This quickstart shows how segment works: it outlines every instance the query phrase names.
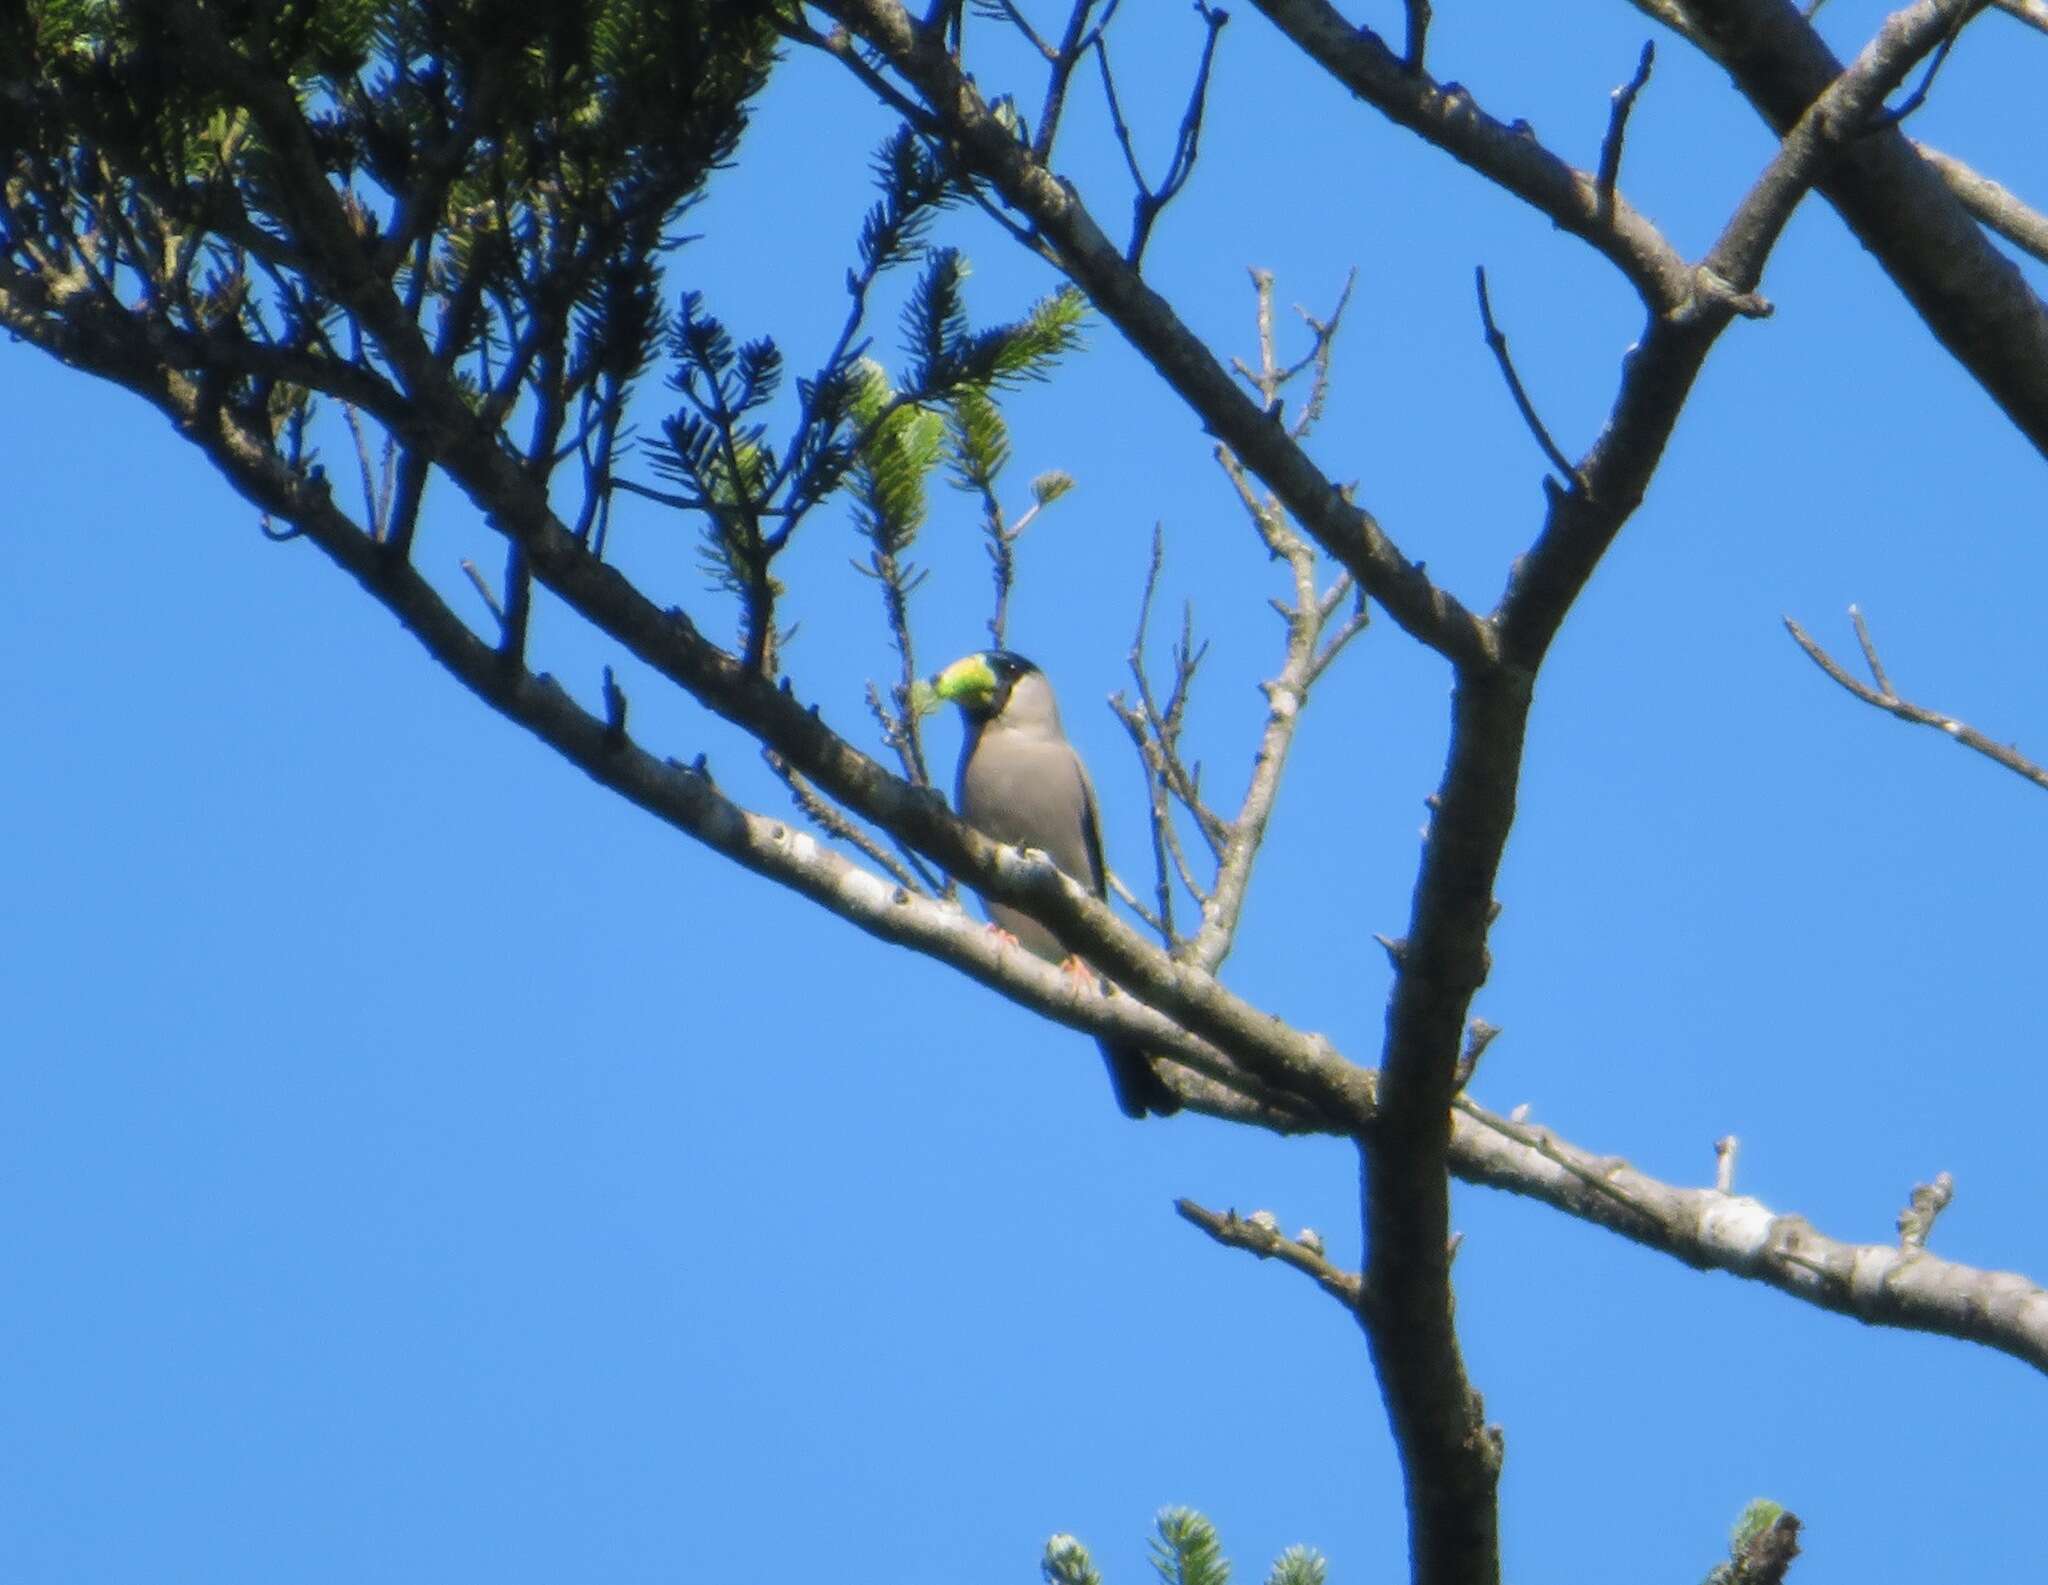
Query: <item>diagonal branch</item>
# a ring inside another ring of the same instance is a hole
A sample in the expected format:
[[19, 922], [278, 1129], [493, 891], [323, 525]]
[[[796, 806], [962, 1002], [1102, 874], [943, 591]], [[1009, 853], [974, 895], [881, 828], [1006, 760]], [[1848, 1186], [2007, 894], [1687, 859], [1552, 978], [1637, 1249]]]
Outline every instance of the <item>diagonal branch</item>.
[[[15, 308], [24, 340], [145, 396], [218, 463], [232, 484], [262, 509], [287, 519], [394, 614], [459, 681], [607, 786], [733, 861], [813, 900], [870, 934], [937, 958], [1020, 1004], [1071, 1027], [1139, 1043], [1173, 1058], [1176, 1090], [1196, 1109], [1268, 1127], [1382, 1135], [1374, 1074], [1344, 1066], [1327, 1045], [1253, 1011], [1244, 1033], [1248, 1060], [1237, 1060], [1134, 997], [1088, 997], [1054, 967], [1001, 945], [954, 908], [908, 893], [786, 823], [745, 811], [720, 793], [703, 769], [657, 758], [627, 736], [623, 708], [586, 711], [550, 680], [513, 665], [460, 621], [426, 581], [341, 514], [323, 484], [296, 472], [261, 441], [199, 403], [196, 384], [163, 367], [139, 328], [24, 314], [0, 293], [0, 308]], [[1523, 1195], [1694, 1265], [1764, 1282], [1799, 1300], [1877, 1324], [1977, 1341], [2048, 1372], [2048, 1293], [2018, 1275], [1970, 1268], [1909, 1247], [1842, 1242], [1746, 1198], [1666, 1184], [1537, 1128], [1502, 1119], [1459, 1097], [1447, 1154], [1458, 1177]], [[1059, 884], [1031, 857], [982, 844], [996, 870]], [[1292, 1071], [1297, 1055], [1309, 1065], [1334, 1064], [1348, 1076], [1339, 1084], [1298, 1083]], [[791, 700], [783, 730], [830, 734]], [[734, 698], [781, 694], [739, 677]], [[1287, 1081], [1264, 1086], [1254, 1067]]]
[[1521, 417], [1547, 458], [1562, 477], [1584, 487], [1584, 481], [1577, 469], [1556, 444], [1529, 397], [1510, 357], [1506, 335], [1498, 326], [1493, 313], [1484, 265], [1475, 268], [1475, 280], [1485, 342], [1495, 359]]
[[2000, 744], [1961, 720], [1903, 699], [1893, 690], [1878, 658], [1860, 610], [1852, 606], [1851, 613], [1866, 659], [1877, 685], [1875, 689], [1859, 680], [1838, 663], [1792, 618], [1783, 619], [1792, 638], [1825, 674], [1857, 698], [1904, 721], [1934, 728], [1958, 743], [1990, 759], [2044, 790], [2048, 790], [2048, 769], [2025, 756], [2014, 745]]
[[2048, 33], [2048, 4], [2041, 0], [1991, 0], [1996, 7], [2037, 30]]
[[[1370, 1080], [1316, 1037], [1297, 1034], [1150, 944], [1044, 858], [996, 845], [951, 814], [937, 795], [894, 777], [827, 727], [814, 712], [699, 634], [681, 611], [658, 608], [615, 568], [598, 562], [552, 511], [546, 488], [474, 413], [452, 371], [435, 358], [387, 285], [368, 278], [358, 241], [312, 155], [297, 104], [265, 80], [246, 84], [254, 112], [284, 156], [302, 166], [307, 180], [294, 218], [311, 270], [359, 319], [406, 390], [406, 401], [379, 418], [405, 443], [428, 448], [489, 524], [516, 544], [534, 579], [594, 626], [709, 708], [737, 724], [839, 803], [983, 892], [1040, 920], [1125, 990], [1213, 1045], [1253, 1042], [1246, 1066], [1257, 1083], [1346, 1115], [1357, 1115]], [[217, 64], [229, 75], [252, 75], [216, 41]], [[97, 362], [155, 366], [123, 346]]]
[[[1455, 1327], [1449, 1276], [1447, 1179], [1461, 1035], [1489, 967], [1487, 936], [1494, 914], [1493, 887], [1511, 825], [1535, 676], [1560, 623], [1644, 493], [1704, 360], [1759, 275], [1779, 231], [1769, 223], [1730, 224], [1730, 236], [1698, 274], [1703, 289], [1682, 312], [1658, 316], [1629, 360], [1607, 426], [1578, 468], [1571, 488], [1551, 487], [1544, 529], [1517, 567], [1495, 618], [1507, 666], [1492, 670], [1460, 665], [1454, 691], [1451, 742], [1418, 875], [1407, 936], [1392, 949], [1397, 966], [1380, 1077], [1381, 1122], [1365, 1155], [1366, 1282], [1376, 1301], [1364, 1320], [1408, 1486], [1412, 1564], [1416, 1579], [1491, 1578], [1498, 1569], [1497, 1504], [1500, 1446], [1467, 1379]], [[1938, 14], [1844, 80], [1832, 111], [1867, 114], [1919, 56], [1934, 48], [1949, 18]], [[1754, 204], [1770, 215], [1810, 165], [1776, 161], [1738, 218]]]
[[965, 162], [1030, 223], [1064, 270], [1212, 431], [1266, 482], [1302, 526], [1345, 566], [1403, 629], [1446, 657], [1480, 660], [1492, 652], [1491, 635], [1485, 623], [1438, 586], [1314, 462], [1241, 391], [1204, 343], [1122, 257], [1069, 185], [1058, 180], [1000, 125], [972, 82], [936, 39], [922, 34], [897, 0], [820, 0], [820, 8], [853, 30], [914, 88], [954, 139]]
[[1525, 123], [1500, 121], [1484, 112], [1468, 90], [1455, 83], [1439, 83], [1395, 54], [1371, 29], [1355, 25], [1326, 0], [1252, 0], [1271, 22], [1329, 75], [1395, 123], [1410, 130], [1591, 245], [1619, 269], [1652, 312], [1668, 312], [1684, 304], [1695, 291], [1688, 266], [1657, 228], [1609, 185], [1604, 194], [1599, 176], [1575, 169], [1532, 137]]
[[1938, 46], [1954, 19], [1937, 0], [1928, 0], [1890, 18], [1854, 66], [1830, 82], [1786, 133], [1779, 150], [1729, 220], [1696, 274], [1713, 289], [1691, 312], [1658, 318], [1626, 362], [1622, 390], [1605, 429], [1578, 467], [1583, 486], [1552, 490], [1544, 530], [1518, 566], [1496, 616], [1507, 654], [1528, 665], [1540, 658], [1616, 533], [1641, 500], [1708, 351], [1734, 314], [1769, 312], [1755, 293], [1768, 258], [1800, 199], [1880, 134], [1863, 135], [1869, 117], [1918, 61]]
[[[1871, 133], [1840, 153], [1820, 178], [1817, 187], [1893, 280], [1930, 330], [2037, 449], [2048, 454], [2048, 312], [2016, 266], [1993, 246], [1938, 170], [1919, 156], [1901, 131], [1893, 127]], [[1782, 133], [1791, 127], [1842, 73], [1841, 64], [1796, 6], [1785, 0], [1633, 0], [1639, 9], [1670, 24], [1724, 66], [1767, 123]], [[1919, 29], [1931, 21], [1939, 29], [1969, 0], [1921, 0], [1886, 23]]]
[[[1267, 1127], [1322, 1127], [1284, 1094], [1175, 1020], [1128, 996], [1100, 997], [1052, 965], [999, 940], [949, 904], [920, 895], [862, 867], [788, 824], [745, 811], [720, 793], [704, 770], [657, 758], [627, 736], [620, 699], [608, 696], [603, 715], [576, 706], [559, 684], [477, 637], [416, 570], [391, 558], [381, 544], [337, 509], [325, 484], [296, 475], [258, 438], [202, 406], [193, 383], [102, 345], [70, 347], [91, 354], [91, 365], [164, 409], [239, 491], [268, 513], [286, 519], [397, 616], [442, 666], [484, 700], [612, 790], [739, 864], [805, 895], [867, 932], [934, 956], [1051, 1020], [1146, 1047], [1220, 1084], [1221, 1093], [1199, 1083], [1183, 1088], [1191, 1103], [1242, 1116], [1248, 1098]], [[1291, 1040], [1328, 1079], [1323, 1100], [1358, 1128], [1371, 1118], [1371, 1076], [1295, 1035]], [[1003, 876], [1001, 891], [1035, 890], [1093, 900], [1042, 858], [985, 842], [963, 827]], [[1285, 1027], [1249, 1009], [1245, 1029]], [[1284, 1064], [1266, 1070], [1291, 1091]]]
[[1997, 182], [1983, 176], [1963, 162], [1917, 141], [1913, 146], [1922, 159], [1934, 167], [1969, 213], [1986, 227], [2036, 259], [2048, 263], [2048, 216], [2033, 208]]
[[1318, 1243], [1304, 1238], [1290, 1239], [1280, 1233], [1271, 1216], [1261, 1211], [1243, 1219], [1234, 1211], [1217, 1213], [1185, 1197], [1174, 1202], [1177, 1213], [1221, 1244], [1246, 1251], [1262, 1259], [1277, 1259], [1314, 1280], [1324, 1291], [1354, 1312], [1367, 1303], [1367, 1294], [1360, 1276], [1329, 1263]]
[[1719, 1270], [1766, 1284], [1807, 1303], [1866, 1322], [1979, 1342], [2048, 1374], [2048, 1291], [2019, 1274], [1968, 1267], [1898, 1243], [1862, 1244], [1829, 1238], [1797, 1215], [1775, 1212], [1754, 1198], [1659, 1182], [1617, 1157], [1597, 1155], [1536, 1126], [1505, 1119], [1460, 1097], [1454, 1122], [1452, 1161], [1459, 1178], [1529, 1197], [1704, 1270]]

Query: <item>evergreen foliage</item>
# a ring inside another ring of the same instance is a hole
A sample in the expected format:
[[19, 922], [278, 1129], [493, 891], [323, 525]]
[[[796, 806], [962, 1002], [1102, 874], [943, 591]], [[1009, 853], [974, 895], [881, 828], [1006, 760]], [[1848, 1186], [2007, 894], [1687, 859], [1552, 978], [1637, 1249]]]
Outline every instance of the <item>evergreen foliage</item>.
[[[1150, 1543], [1151, 1563], [1162, 1585], [1228, 1585], [1231, 1570], [1212, 1522], [1199, 1512], [1186, 1507], [1170, 1507], [1157, 1514], [1155, 1535]], [[1045, 1585], [1102, 1585], [1102, 1578], [1086, 1548], [1072, 1535], [1061, 1533], [1049, 1538], [1040, 1563]], [[1313, 1548], [1296, 1544], [1282, 1553], [1268, 1572], [1265, 1585], [1324, 1585], [1327, 1561]]]
[[1797, 1539], [1802, 1523], [1775, 1501], [1759, 1498], [1748, 1503], [1733, 1529], [1728, 1560], [1716, 1566], [1707, 1577], [1704, 1585], [1780, 1585], [1799, 1550]]
[[[965, 308], [966, 259], [927, 245], [932, 220], [964, 190], [925, 139], [899, 128], [874, 156], [878, 195], [854, 240], [845, 325], [814, 370], [792, 381], [776, 340], [735, 336], [696, 290], [664, 291], [679, 218], [733, 153], [774, 58], [776, 7], [730, 0], [319, 0], [257, 8], [227, 0], [39, 1], [0, 16], [0, 289], [45, 311], [48, 346], [78, 335], [76, 303], [147, 325], [170, 370], [196, 380], [237, 427], [303, 477], [320, 478], [316, 401], [339, 401], [360, 450], [363, 419], [383, 427], [388, 485], [373, 502], [373, 535], [406, 549], [445, 433], [426, 434], [414, 393], [429, 369], [491, 446], [510, 452], [539, 481], [574, 463], [583, 489], [575, 535], [602, 556], [616, 489], [658, 498], [696, 521], [706, 577], [736, 600], [747, 664], [776, 670], [775, 561], [810, 511], [845, 489], [898, 617], [916, 577], [898, 563], [927, 517], [927, 480], [948, 459], [989, 489], [1009, 453], [994, 394], [1044, 373], [1079, 341], [1081, 297], [1065, 290], [1013, 322], [975, 328]], [[869, 298], [882, 275], [911, 265], [900, 384], [868, 353]], [[629, 405], [637, 383], [663, 354], [676, 404], [643, 439], [647, 469], [671, 491], [634, 483]]]

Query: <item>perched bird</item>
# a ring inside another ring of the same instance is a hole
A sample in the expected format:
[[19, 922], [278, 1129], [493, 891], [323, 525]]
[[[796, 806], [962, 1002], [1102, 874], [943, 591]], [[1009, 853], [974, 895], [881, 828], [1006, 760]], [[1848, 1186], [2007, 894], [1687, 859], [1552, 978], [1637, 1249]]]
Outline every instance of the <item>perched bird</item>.
[[[959, 705], [967, 728], [957, 778], [956, 801], [960, 814], [990, 837], [1012, 845], [1038, 849], [1098, 898], [1106, 897], [1106, 875], [1095, 796], [1084, 765], [1063, 734], [1053, 691], [1041, 670], [1029, 660], [1003, 649], [969, 654], [941, 671], [932, 681], [932, 693]], [[1180, 1104], [1138, 1047], [1106, 1039], [1100, 1042], [1120, 1108], [1131, 1118], [1176, 1112]], [[1024, 913], [984, 898], [991, 921], [1036, 955], [1058, 963], [1069, 956], [1050, 930]]]

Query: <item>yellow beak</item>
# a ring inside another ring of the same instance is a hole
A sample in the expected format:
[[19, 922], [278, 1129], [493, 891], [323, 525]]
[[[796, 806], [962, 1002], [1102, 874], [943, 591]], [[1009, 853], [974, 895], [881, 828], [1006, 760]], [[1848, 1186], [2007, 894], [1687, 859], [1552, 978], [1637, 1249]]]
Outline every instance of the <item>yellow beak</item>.
[[938, 673], [933, 682], [933, 692], [939, 699], [952, 701], [967, 706], [987, 703], [993, 698], [997, 689], [997, 680], [984, 655], [977, 652], [957, 660]]

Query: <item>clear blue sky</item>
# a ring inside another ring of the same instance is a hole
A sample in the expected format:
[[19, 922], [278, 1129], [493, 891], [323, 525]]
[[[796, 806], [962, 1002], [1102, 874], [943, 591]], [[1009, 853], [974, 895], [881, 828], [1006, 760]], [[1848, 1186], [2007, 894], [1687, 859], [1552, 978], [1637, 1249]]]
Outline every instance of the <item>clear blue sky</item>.
[[[728, 867], [618, 802], [484, 711], [309, 546], [264, 543], [252, 514], [138, 404], [13, 346], [0, 385], [12, 489], [0, 623], [0, 1082], [1, 1575], [13, 1582], [1032, 1580], [1045, 1536], [1072, 1530], [1128, 1585], [1160, 1505], [1209, 1511], [1246, 1576], [1295, 1540], [1323, 1547], [1345, 1585], [1403, 1568], [1399, 1483], [1361, 1337], [1310, 1284], [1210, 1245], [1171, 1216], [1176, 1194], [1313, 1226], [1356, 1261], [1356, 1171], [1345, 1146], [1119, 1118], [1091, 1047]], [[1778, 317], [1727, 334], [1653, 492], [1570, 623], [1544, 680], [1483, 1014], [1505, 1028], [1475, 1089], [1672, 1180], [1709, 1181], [1717, 1135], [1742, 1136], [1739, 1186], [1839, 1237], [1884, 1240], [1911, 1184], [1945, 1167], [1959, 1185], [1935, 1245], [1969, 1262], [2047, 1274], [2034, 1027], [2048, 800], [1994, 767], [1854, 704], [1811, 670], [1778, 627], [1789, 611], [1841, 648], [1861, 601], [1903, 690], [2048, 754], [2038, 594], [2048, 573], [2040, 461], [1933, 345], [1830, 212], [1798, 217], [1765, 280]], [[1969, 1345], [1869, 1331], [1482, 1190], [1458, 1191], [1460, 1319], [1475, 1378], [1507, 1435], [1507, 1572], [1535, 1585], [1700, 1577], [1746, 1498], [1773, 1495], [1809, 1523], [1801, 1582], [2040, 1576], [2039, 1378]], [[1360, 269], [1319, 456], [1442, 581], [1484, 607], [1538, 521], [1540, 463], [1481, 345], [1469, 275], [1484, 262], [1524, 377], [1568, 450], [1595, 433], [1638, 310], [1593, 255], [1292, 65], [1248, 10], [1228, 26], [1200, 173], [1153, 243], [1154, 280], [1223, 348], [1250, 350], [1248, 264], [1318, 311]], [[1215, 787], [1242, 776], [1274, 640], [1263, 563], [1196, 427], [1101, 324], [1068, 379], [1015, 402], [1016, 478], [1064, 467], [1080, 486], [1030, 532], [1012, 639], [1051, 673], [1101, 788], [1113, 863], [1143, 875], [1142, 786], [1111, 715], [1152, 524], [1215, 652], [1193, 727]], [[1229, 983], [1371, 1060], [1388, 980], [1372, 931], [1399, 932], [1442, 742], [1446, 673], [1383, 622], [1335, 672], [1306, 730]], [[883, 118], [831, 67], [793, 60], [671, 276], [805, 368], [825, 347]], [[1585, 164], [1649, 26], [1629, 8], [1440, 6], [1433, 64]], [[1631, 197], [1696, 256], [1770, 151], [1719, 73], [1664, 37], [1623, 168]], [[2048, 41], [1995, 14], [1973, 28], [1914, 130], [2038, 202], [2048, 199], [2048, 153], [2031, 127]], [[816, 522], [792, 564], [797, 684], [847, 731], [886, 656], [844, 520]], [[919, 638], [934, 665], [980, 642], [987, 579], [969, 502], [944, 496], [926, 535]], [[742, 741], [627, 667], [636, 727], [764, 808], [779, 798]], [[618, 558], [718, 631], [686, 526], [649, 507], [624, 512]], [[1131, 85], [1155, 170], [1199, 31], [1179, 7], [1131, 7], [1122, 27], [1172, 41]], [[1007, 316], [1052, 283], [986, 225], [960, 217], [978, 313]], [[1066, 160], [1108, 224], [1125, 212], [1086, 84]], [[447, 587], [488, 538], [444, 493], [421, 554]], [[587, 698], [608, 655], [541, 608], [542, 659]], [[1837, 0], [1821, 16], [1837, 45], [1861, 42], [1881, 9]]]

